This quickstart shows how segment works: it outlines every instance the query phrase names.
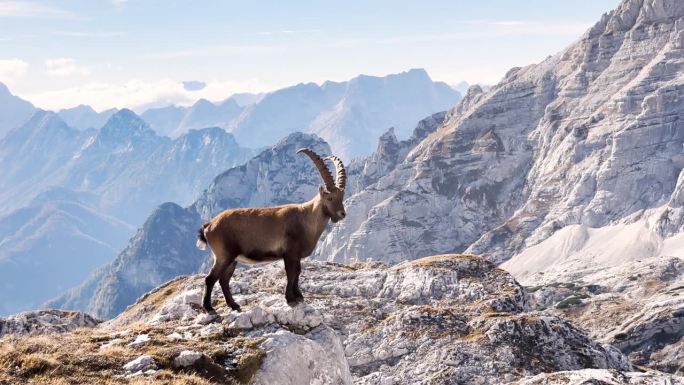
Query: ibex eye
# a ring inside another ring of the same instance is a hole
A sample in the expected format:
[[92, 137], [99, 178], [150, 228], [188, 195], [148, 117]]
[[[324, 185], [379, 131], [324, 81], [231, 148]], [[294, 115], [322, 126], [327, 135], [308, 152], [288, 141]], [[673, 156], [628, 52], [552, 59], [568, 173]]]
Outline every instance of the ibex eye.
[[331, 202], [332, 202], [333, 199], [330, 197], [328, 197], [327, 200]]

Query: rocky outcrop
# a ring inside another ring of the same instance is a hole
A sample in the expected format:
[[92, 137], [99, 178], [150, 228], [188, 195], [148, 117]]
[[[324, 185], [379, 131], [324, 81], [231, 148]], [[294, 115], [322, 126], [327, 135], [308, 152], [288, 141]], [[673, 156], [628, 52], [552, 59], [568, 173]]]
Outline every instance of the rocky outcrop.
[[[278, 338], [283, 341], [261, 344], [267, 349], [265, 364], [270, 354], [280, 356], [287, 351], [297, 352], [301, 362], [316, 356], [314, 367], [320, 362], [334, 363], [325, 366], [339, 369], [348, 366], [355, 384], [442, 383], [499, 383], [542, 372], [588, 368], [610, 368], [628, 371], [631, 367], [625, 356], [611, 346], [593, 341], [581, 330], [559, 317], [530, 311], [527, 293], [511, 276], [483, 259], [469, 256], [445, 255], [389, 266], [378, 263], [362, 263], [349, 266], [316, 262], [305, 263], [302, 285], [308, 303], [289, 308], [282, 297], [284, 274], [280, 264], [238, 271], [230, 284], [234, 295], [245, 311], [238, 314], [225, 307], [218, 287], [212, 297], [219, 302], [220, 325], [203, 315], [200, 304], [203, 282], [202, 276], [181, 277], [148, 294], [116, 318], [104, 324], [101, 328], [119, 330], [141, 323], [154, 326], [195, 323], [193, 328], [181, 327], [177, 329], [178, 337], [200, 335], [213, 328], [234, 330], [250, 337]], [[280, 360], [274, 360], [270, 382], [281, 378], [288, 364]], [[303, 338], [304, 345], [269, 354], [268, 347], [284, 348], [289, 340], [297, 340]], [[329, 343], [322, 351], [307, 339], [320, 344], [320, 337]], [[287, 375], [298, 376], [297, 369], [290, 368]], [[309, 367], [300, 363], [295, 368]]]
[[653, 257], [607, 269], [600, 266], [585, 270], [568, 268], [565, 272], [558, 270], [525, 278], [524, 282], [532, 293], [534, 307], [563, 316], [589, 332], [591, 336], [612, 344], [626, 354], [634, 364], [672, 373], [684, 374], [682, 350], [684, 331], [684, 300], [681, 296], [684, 289], [684, 261], [679, 257]]
[[43, 334], [62, 333], [72, 331], [78, 328], [89, 328], [94, 327], [100, 323], [100, 321], [84, 313], [67, 311], [51, 310], [41, 310], [26, 312], [4, 318], [0, 318], [0, 337], [7, 335], [28, 335]]
[[[203, 276], [180, 276], [147, 293], [117, 317], [91, 328], [60, 335], [58, 347], [49, 339], [0, 339], [0, 362], [15, 363], [9, 368], [0, 367], [0, 381], [28, 380], [49, 369], [51, 377], [69, 382], [94, 382], [106, 377], [121, 382], [140, 376], [153, 380], [189, 379], [183, 376], [203, 377], [208, 383], [293, 384], [390, 384], [425, 383], [454, 384], [553, 383], [553, 378], [573, 385], [580, 378], [618, 384], [645, 384], [647, 380], [669, 380], [676, 385], [682, 378], [657, 372], [633, 373], [628, 358], [612, 345], [592, 340], [585, 332], [552, 312], [533, 310], [532, 296], [507, 273], [482, 258], [465, 255], [440, 255], [390, 266], [376, 261], [349, 265], [313, 261], [303, 264], [302, 289], [307, 302], [290, 308], [282, 295], [285, 279], [282, 266], [278, 263], [236, 271], [230, 286], [244, 312], [237, 313], [227, 308], [218, 288], [212, 293], [218, 315], [207, 315], [202, 309]], [[45, 352], [40, 365], [30, 366], [22, 355], [37, 351]], [[1, 356], [11, 345], [12, 357]], [[88, 361], [78, 358], [88, 351]]]
[[583, 385], [587, 384], [616, 385], [653, 385], [660, 384], [679, 385], [684, 384], [684, 378], [657, 372], [631, 372], [627, 373], [613, 370], [595, 369], [587, 369], [583, 370], [540, 374], [531, 378], [511, 383], [511, 385]]

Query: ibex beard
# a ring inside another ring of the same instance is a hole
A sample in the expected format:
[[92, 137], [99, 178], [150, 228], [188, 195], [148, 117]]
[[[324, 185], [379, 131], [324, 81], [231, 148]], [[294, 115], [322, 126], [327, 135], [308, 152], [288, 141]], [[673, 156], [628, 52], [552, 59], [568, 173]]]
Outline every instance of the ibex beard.
[[[240, 311], [240, 306], [236, 303], [231, 294], [229, 284], [236, 267], [237, 261], [248, 264], [268, 262], [283, 260], [287, 278], [285, 296], [288, 304], [292, 306], [304, 300], [299, 284], [301, 269], [301, 261], [312, 253], [329, 220], [335, 223], [343, 219], [346, 215], [343, 203], [346, 180], [346, 172], [342, 162], [337, 156], [330, 156], [324, 159], [309, 148], [296, 151], [308, 156], [317, 168], [324, 183], [320, 186], [317, 194], [309, 202], [264, 208], [244, 208], [225, 210], [203, 225], [199, 230], [197, 245], [200, 249], [205, 249], [208, 243], [211, 249], [214, 261], [213, 267], [206, 277], [203, 307], [207, 312], [214, 313], [211, 301], [211, 293], [216, 282], [219, 282], [227, 303], [233, 310]], [[324, 160], [330, 160], [336, 168], [336, 176], [334, 179]]]

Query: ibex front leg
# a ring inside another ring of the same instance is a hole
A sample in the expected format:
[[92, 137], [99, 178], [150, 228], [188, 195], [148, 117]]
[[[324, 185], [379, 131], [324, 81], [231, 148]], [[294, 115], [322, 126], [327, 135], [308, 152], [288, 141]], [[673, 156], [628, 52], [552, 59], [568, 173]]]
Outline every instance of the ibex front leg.
[[302, 293], [301, 292], [299, 284], [299, 281], [302, 268], [301, 267], [301, 259], [298, 259], [296, 265], [296, 272], [293, 290], [294, 290], [295, 297], [297, 302], [304, 302], [304, 298]]

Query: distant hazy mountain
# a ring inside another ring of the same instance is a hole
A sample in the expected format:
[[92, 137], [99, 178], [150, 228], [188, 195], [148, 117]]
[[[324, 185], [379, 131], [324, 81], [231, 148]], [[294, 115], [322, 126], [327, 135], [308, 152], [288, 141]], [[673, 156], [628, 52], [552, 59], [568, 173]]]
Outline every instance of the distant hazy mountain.
[[188, 108], [187, 107], [173, 106], [160, 107], [148, 109], [141, 114], [141, 117], [160, 135], [169, 136], [177, 130], [186, 113]]
[[371, 153], [378, 138], [390, 127], [394, 127], [397, 135], [402, 139], [408, 137], [418, 121], [428, 115], [451, 108], [459, 101], [460, 94], [444, 83], [432, 81], [423, 69], [415, 69], [407, 72], [384, 77], [360, 76], [343, 83], [326, 82], [320, 86], [312, 83], [296, 85], [264, 95], [252, 105], [246, 107], [238, 119], [231, 122], [227, 127], [240, 143], [249, 147], [257, 147], [271, 144], [290, 132], [299, 131], [315, 133], [329, 142], [334, 152], [347, 159]]
[[91, 128], [98, 129], [104, 125], [112, 115], [118, 111], [117, 109], [110, 109], [97, 113], [92, 107], [85, 105], [81, 105], [68, 109], [63, 109], [58, 112], [59, 117], [69, 126], [80, 130], [85, 130]]
[[330, 143], [334, 151], [348, 159], [369, 154], [374, 150], [378, 139], [389, 127], [394, 127], [396, 136], [401, 139], [407, 139], [418, 121], [431, 114], [452, 108], [460, 98], [460, 94], [444, 83], [432, 81], [424, 70], [415, 69], [404, 73], [382, 77], [360, 76], [344, 84], [344, 93], [341, 99], [332, 109], [319, 114], [309, 127], [309, 131], [317, 134]]
[[175, 200], [186, 204], [192, 202], [217, 174], [248, 159], [254, 151], [241, 148], [229, 133], [217, 127], [190, 131], [174, 140], [157, 135], [147, 124], [130, 110], [121, 110], [113, 115], [99, 130], [91, 129], [81, 131], [70, 127], [54, 112], [39, 111], [24, 125], [11, 131], [0, 143], [0, 204], [2, 208], [0, 218], [0, 315], [33, 308], [82, 281], [96, 268], [112, 260], [132, 235], [136, 225], [144, 219], [154, 207], [167, 200]]
[[389, 127], [394, 127], [397, 136], [401, 139], [407, 138], [419, 120], [434, 113], [452, 108], [460, 99], [461, 94], [444, 83], [432, 81], [423, 69], [414, 69], [403, 73], [381, 77], [361, 75], [346, 82], [325, 82], [321, 86], [313, 83], [299, 84], [262, 95], [236, 94], [219, 104], [201, 100], [190, 107], [172, 106], [150, 109], [143, 113], [142, 117], [160, 135], [176, 137], [190, 129], [209, 126], [226, 127], [241, 145], [253, 148], [261, 148], [272, 145], [293, 132], [315, 133], [330, 143], [334, 152], [346, 159], [371, 154], [377, 140]]
[[4, 137], [10, 130], [24, 124], [32, 115], [35, 111], [34, 105], [18, 97], [14, 96], [4, 84], [0, 82], [0, 138]]
[[229, 122], [240, 114], [242, 107], [234, 100], [230, 98], [223, 102], [216, 104], [202, 98], [190, 107], [185, 107], [171, 106], [146, 110], [141, 116], [158, 134], [175, 138], [193, 129], [198, 129], [208, 127], [225, 127]]
[[112, 217], [104, 215], [79, 202], [59, 199], [48, 201], [44, 196], [40, 201], [0, 217], [0, 315], [5, 315], [35, 308], [48, 299], [81, 281], [97, 267], [111, 260], [118, 250], [123, 246], [133, 230], [129, 225]]
[[310, 147], [323, 154], [330, 154], [329, 146], [321, 139], [311, 135], [293, 133], [273, 147], [266, 150], [240, 166], [232, 168], [216, 177], [199, 199], [191, 206], [183, 208], [173, 203], [166, 203], [158, 207], [149, 217], [143, 226], [131, 240], [128, 247], [118, 255], [114, 262], [95, 272], [82, 284], [46, 305], [53, 308], [80, 309], [103, 318], [109, 318], [121, 312], [141, 295], [164, 282], [178, 275], [196, 273], [207, 257], [207, 253], [195, 247], [196, 231], [203, 221], [227, 208], [270, 205], [305, 201], [313, 197], [320, 182], [319, 174], [308, 158], [296, 154], [297, 148]]
[[238, 93], [230, 96], [228, 99], [231, 99], [236, 102], [239, 106], [244, 107], [257, 101], [262, 95], [263, 94], [242, 93]]
[[253, 152], [239, 146], [230, 134], [219, 128], [193, 130], [174, 140], [157, 135], [146, 123], [131, 111], [125, 109], [114, 114], [100, 130], [79, 131], [68, 126], [55, 113], [40, 111], [25, 125], [14, 130], [0, 141], [0, 168], [4, 169], [0, 177], [0, 199], [5, 211], [26, 205], [39, 193], [53, 186], [61, 186], [80, 193], [92, 193], [98, 196], [96, 208], [133, 224], [141, 223], [149, 211], [164, 201], [191, 202], [216, 174], [246, 160]]

